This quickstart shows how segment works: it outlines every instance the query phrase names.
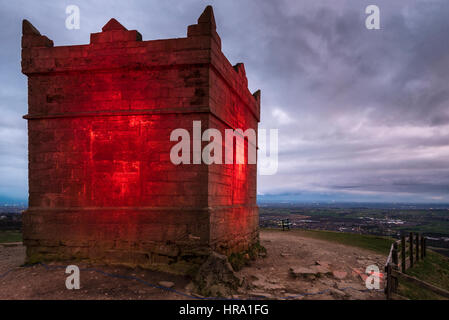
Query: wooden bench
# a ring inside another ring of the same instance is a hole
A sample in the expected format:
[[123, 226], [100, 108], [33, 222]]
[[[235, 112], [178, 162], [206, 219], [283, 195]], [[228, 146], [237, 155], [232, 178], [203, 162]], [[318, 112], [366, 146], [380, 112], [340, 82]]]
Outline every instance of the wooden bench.
[[291, 224], [290, 220], [288, 219], [282, 219], [279, 223], [279, 224], [282, 228], [283, 231], [288, 230], [290, 230]]

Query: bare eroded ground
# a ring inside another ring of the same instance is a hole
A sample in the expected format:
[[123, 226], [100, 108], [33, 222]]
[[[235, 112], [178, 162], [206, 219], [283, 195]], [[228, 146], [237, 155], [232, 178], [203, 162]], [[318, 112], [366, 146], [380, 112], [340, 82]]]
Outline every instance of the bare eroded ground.
[[[256, 260], [253, 264], [237, 273], [241, 276], [251, 281], [252, 287], [250, 294], [263, 296], [269, 294], [266, 298], [317, 299], [384, 299], [383, 291], [368, 291], [365, 285], [366, 277], [364, 273], [367, 266], [375, 264], [381, 270], [387, 257], [369, 251], [332, 242], [304, 237], [295, 232], [287, 232], [263, 230], [260, 236], [262, 245], [267, 248], [268, 253], [266, 258]], [[304, 277], [293, 277], [289, 268], [296, 270], [307, 269], [317, 269], [323, 272], [316, 276]], [[379, 286], [383, 287], [382, 281]]]
[[[256, 260], [251, 265], [238, 272], [238, 276], [245, 279], [249, 289], [243, 289], [233, 298], [304, 299], [384, 299], [382, 291], [367, 292], [361, 274], [367, 266], [374, 263], [381, 267], [386, 257], [365, 250], [315, 239], [303, 237], [293, 232], [263, 231], [261, 233], [261, 244], [267, 248], [267, 257]], [[0, 299], [180, 299], [193, 298], [186, 288], [190, 280], [186, 277], [177, 276], [146, 270], [112, 266], [96, 266], [78, 265], [81, 269], [81, 290], [67, 290], [65, 286], [66, 277], [64, 264], [49, 264], [49, 268], [39, 265], [23, 267], [25, 252], [24, 246], [0, 246]], [[297, 271], [301, 268], [310, 268], [315, 270], [317, 266], [322, 273], [305, 277], [295, 277], [291, 274], [290, 267]], [[156, 287], [161, 280], [171, 282], [175, 285], [169, 290]]]

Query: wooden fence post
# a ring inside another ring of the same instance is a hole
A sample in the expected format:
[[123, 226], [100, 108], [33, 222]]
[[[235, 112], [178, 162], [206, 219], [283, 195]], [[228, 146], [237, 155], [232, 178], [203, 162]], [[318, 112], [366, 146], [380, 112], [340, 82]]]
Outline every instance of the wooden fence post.
[[[399, 265], [398, 252], [398, 246], [397, 242], [393, 243], [392, 259], [393, 265], [392, 269], [397, 270], [399, 270], [398, 263]], [[394, 292], [397, 292], [398, 284], [398, 278], [396, 277], [391, 277], [392, 282], [392, 286], [391, 290]]]
[[417, 263], [420, 259], [419, 249], [420, 241], [420, 237], [418, 232], [416, 235], [416, 261]]
[[386, 267], [385, 267], [387, 275], [387, 281], [385, 290], [386, 294], [387, 301], [391, 299], [391, 295], [392, 277], [392, 272], [391, 265], [389, 262]]
[[421, 250], [420, 255], [421, 253], [421, 258], [423, 261], [425, 253], [423, 252], [425, 251], [424, 246], [425, 239], [424, 236], [421, 235]]
[[413, 245], [414, 235], [413, 237], [413, 232], [410, 232], [409, 239], [410, 245], [409, 250], [410, 248], [409, 252], [410, 256], [410, 268], [412, 268], [414, 263], [412, 262], [414, 262]]
[[406, 271], [406, 240], [404, 235], [402, 235], [401, 238], [401, 258], [402, 272], [405, 273]]
[[424, 237], [424, 247], [423, 245], [424, 251], [423, 249], [424, 253], [424, 257], [426, 257], [427, 251], [427, 239], [428, 238]]
[[398, 246], [396, 242], [394, 243], [393, 244], [392, 259], [395, 269], [397, 268], [398, 264]]

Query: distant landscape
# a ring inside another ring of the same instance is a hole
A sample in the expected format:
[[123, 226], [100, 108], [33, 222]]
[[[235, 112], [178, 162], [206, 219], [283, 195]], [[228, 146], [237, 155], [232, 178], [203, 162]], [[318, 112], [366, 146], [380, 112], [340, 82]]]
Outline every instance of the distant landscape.
[[[281, 219], [289, 219], [292, 228], [308, 230], [322, 230], [393, 237], [398, 239], [402, 233], [419, 232], [428, 237], [428, 246], [449, 257], [449, 204], [390, 204], [368, 203], [266, 203], [259, 203], [260, 211], [260, 227], [265, 228], [280, 228]], [[2, 205], [0, 209], [0, 241], [21, 241], [21, 212], [27, 208], [20, 205]]]
[[311, 230], [323, 230], [393, 237], [398, 239], [403, 233], [420, 232], [428, 238], [428, 246], [449, 257], [449, 205], [439, 204], [405, 204], [333, 203], [318, 203], [304, 204], [284, 203], [280, 204], [270, 203], [260, 203], [260, 226], [266, 228], [279, 228], [281, 219], [289, 219], [292, 228]]

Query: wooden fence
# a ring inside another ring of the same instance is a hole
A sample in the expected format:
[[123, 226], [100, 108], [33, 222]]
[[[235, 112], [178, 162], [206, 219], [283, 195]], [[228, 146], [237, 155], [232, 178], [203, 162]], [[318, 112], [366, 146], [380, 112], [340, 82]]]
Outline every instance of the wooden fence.
[[417, 285], [423, 288], [431, 291], [443, 297], [449, 298], [449, 292], [428, 283], [406, 274], [406, 271], [414, 266], [419, 261], [426, 258], [427, 253], [426, 242], [426, 238], [419, 234], [410, 233], [408, 237], [403, 235], [400, 240], [395, 241], [392, 245], [385, 265], [386, 283], [385, 292], [387, 299], [399, 299], [404, 298], [397, 294], [399, 280], [412, 282]]

